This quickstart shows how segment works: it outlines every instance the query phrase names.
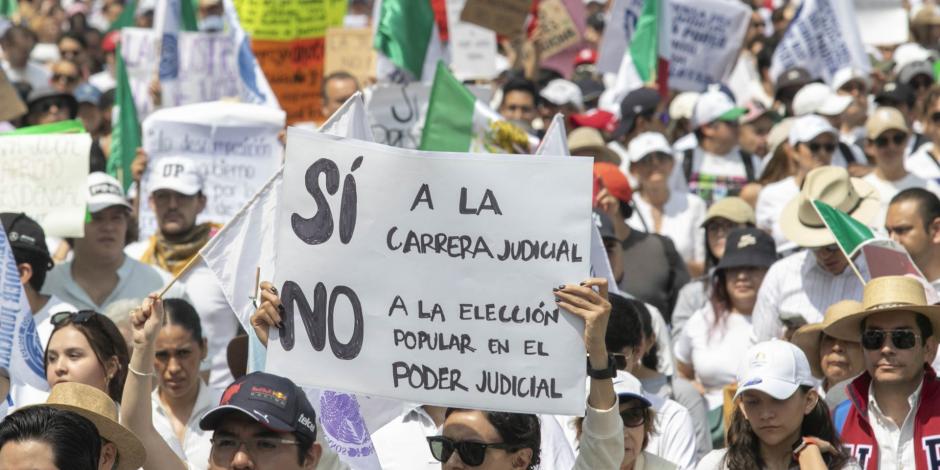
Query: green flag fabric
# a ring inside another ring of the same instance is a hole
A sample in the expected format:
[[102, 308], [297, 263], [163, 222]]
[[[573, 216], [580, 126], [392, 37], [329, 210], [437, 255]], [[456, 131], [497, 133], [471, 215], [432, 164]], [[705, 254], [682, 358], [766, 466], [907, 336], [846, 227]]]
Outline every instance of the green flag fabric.
[[137, 7], [137, 0], [129, 0], [124, 4], [124, 8], [120, 16], [110, 26], [108, 32], [118, 30], [125, 27], [131, 27], [135, 26], [135, 19]]
[[106, 168], [108, 173], [118, 179], [126, 193], [132, 181], [131, 165], [136, 155], [136, 150], [141, 145], [140, 127], [124, 61], [121, 55], [120, 46], [118, 46], [116, 57], [116, 84], [110, 152]]
[[18, 10], [18, 0], [0, 0], [0, 16], [8, 18], [12, 17]]
[[644, 83], [649, 83], [653, 78], [658, 65], [658, 45], [660, 6], [662, 0], [645, 0], [641, 14], [637, 21], [636, 28], [629, 47], [632, 60], [639, 75]]
[[422, 133], [420, 146], [420, 150], [466, 152], [470, 148], [472, 139], [474, 135], [473, 118], [476, 98], [462, 83], [453, 76], [443, 62], [438, 62], [430, 95], [428, 109]]
[[19, 128], [11, 131], [0, 133], [0, 136], [15, 136], [28, 135], [51, 134], [74, 133], [84, 133], [85, 131], [81, 120], [66, 120], [52, 123]]
[[194, 2], [190, 0], [181, 0], [180, 3], [181, 7], [180, 18], [180, 30], [188, 32], [198, 32], [198, 25], [196, 13], [196, 8]]
[[374, 39], [374, 48], [390, 59], [398, 67], [411, 73], [413, 77], [420, 80], [428, 48], [435, 23], [434, 13], [429, 0], [382, 0], [380, 16]]
[[854, 256], [857, 249], [867, 241], [875, 238], [874, 234], [869, 227], [853, 218], [847, 214], [819, 200], [813, 200], [812, 204], [828, 229], [833, 233], [840, 248], [850, 257]]

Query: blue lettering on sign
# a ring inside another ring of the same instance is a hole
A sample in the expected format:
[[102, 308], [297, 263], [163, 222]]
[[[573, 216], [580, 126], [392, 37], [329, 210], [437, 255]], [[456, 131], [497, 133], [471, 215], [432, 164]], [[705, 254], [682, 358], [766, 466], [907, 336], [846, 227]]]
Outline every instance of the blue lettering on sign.
[[161, 54], [159, 66], [159, 76], [160, 80], [175, 80], [179, 74], [179, 62], [178, 39], [176, 34], [165, 33], [162, 37]]

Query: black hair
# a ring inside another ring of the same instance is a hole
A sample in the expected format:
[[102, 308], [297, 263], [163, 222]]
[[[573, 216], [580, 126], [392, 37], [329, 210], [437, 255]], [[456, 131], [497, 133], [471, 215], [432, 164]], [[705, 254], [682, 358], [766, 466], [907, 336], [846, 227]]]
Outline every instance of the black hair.
[[923, 222], [925, 230], [929, 230], [930, 224], [940, 216], [940, 198], [932, 192], [922, 188], [909, 188], [900, 192], [891, 199], [890, 204], [891, 205], [908, 201], [916, 201], [919, 214]]
[[95, 425], [91, 421], [77, 413], [46, 406], [35, 406], [20, 409], [6, 417], [0, 424], [0, 448], [11, 442], [41, 442], [51, 448], [55, 465], [58, 469], [83, 470], [98, 470], [102, 440]]
[[[727, 452], [722, 460], [724, 469], [732, 470], [748, 470], [766, 467], [760, 452], [760, 441], [739, 406], [735, 406], [726, 438], [727, 444]], [[834, 427], [828, 408], [824, 400], [820, 397], [812, 411], [803, 417], [800, 436], [813, 436], [830, 443], [834, 450], [823, 455], [827, 468], [834, 469], [840, 469], [849, 461], [849, 457], [843, 448]], [[811, 391], [812, 387], [801, 385], [796, 393], [806, 394]]]
[[542, 67], [538, 69], [537, 74], [536, 80], [536, 84], [539, 89], [545, 88], [551, 81], [558, 79], [564, 79], [564, 77], [561, 73], [556, 70], [549, 68]]
[[314, 443], [314, 439], [311, 438], [307, 435], [300, 433], [291, 433], [297, 442], [298, 461], [298, 465], [302, 465], [304, 464], [310, 449]]
[[756, 56], [756, 63], [758, 72], [762, 75], [762, 72], [769, 69], [772, 63], [774, 51], [776, 47], [776, 42], [771, 40], [767, 40], [764, 45], [764, 47], [760, 50]]
[[[89, 158], [89, 173], [98, 172], [106, 172], [106, 162], [107, 158], [104, 153], [97, 139], [93, 139], [90, 149]], [[90, 129], [87, 131], [94, 131]]]
[[18, 264], [25, 263], [30, 265], [32, 270], [32, 275], [27, 283], [37, 292], [41, 291], [48, 273], [50, 260], [48, 255], [33, 250], [13, 248], [14, 260]]
[[87, 42], [85, 38], [80, 34], [76, 32], [72, 31], [66, 31], [60, 35], [56, 42], [57, 46], [63, 39], [71, 39], [79, 43], [83, 50], [87, 48]]
[[539, 96], [535, 84], [530, 80], [523, 78], [518, 77], [510, 79], [503, 87], [502, 90], [503, 93], [500, 108], [505, 101], [506, 97], [510, 92], [519, 91], [530, 94], [533, 99], [533, 103], [537, 106], [539, 103]]
[[115, 100], [115, 89], [110, 89], [110, 90], [103, 92], [99, 100], [99, 109], [103, 111], [108, 110], [114, 106]]
[[[915, 322], [920, 332], [922, 345], [926, 343], [927, 339], [934, 335], [933, 326], [931, 321], [924, 315], [916, 312], [912, 312], [915, 316]], [[867, 317], [861, 320], [860, 329], [860, 333], [864, 333], [867, 322]]]
[[30, 39], [34, 44], [38, 42], [38, 37], [33, 30], [24, 25], [15, 24], [7, 29], [0, 38], [1, 43], [8, 44], [18, 38], [22, 39], [23, 38]]
[[[129, 359], [129, 355], [126, 341], [113, 321], [103, 314], [97, 313], [83, 323], [74, 323], [71, 317], [66, 318], [55, 326], [49, 337], [49, 344], [52, 337], [60, 330], [69, 326], [73, 327], [83, 334], [103, 368], [111, 358], [117, 358], [118, 369], [113, 377], [108, 382], [108, 394], [112, 400], [119, 403], [122, 397], [123, 389], [127, 374]], [[48, 351], [48, 344], [44, 353], [44, 364], [47, 371], [49, 366]]]
[[167, 298], [163, 303], [165, 312], [167, 316], [167, 324], [171, 324], [179, 326], [189, 332], [193, 340], [201, 344], [204, 338], [200, 318], [194, 307], [190, 303], [185, 300], [177, 298]]
[[445, 413], [445, 419], [455, 412], [468, 411], [478, 411], [482, 413], [496, 430], [505, 444], [511, 446], [510, 451], [525, 449], [533, 449], [532, 458], [526, 470], [537, 469], [540, 462], [540, 450], [541, 438], [539, 418], [533, 414], [501, 412], [455, 408], [448, 408]]
[[603, 32], [605, 28], [605, 22], [604, 15], [601, 11], [596, 13], [592, 14], [586, 19], [586, 24], [593, 29], [598, 32]]
[[[636, 299], [631, 299], [631, 302], [638, 313], [640, 319], [643, 335], [645, 339], [650, 339], [654, 338], [654, 333], [652, 315], [644, 302]], [[659, 356], [659, 342], [654, 342], [647, 353], [641, 359], [641, 364], [645, 367], [652, 370], [658, 370]]]
[[352, 80], [355, 84], [356, 90], [360, 90], [360, 85], [356, 77], [349, 73], [345, 71], [336, 71], [329, 74], [323, 78], [321, 85], [321, 96], [322, 100], [326, 101], [328, 97], [327, 96], [327, 85], [329, 81], [334, 80]]
[[607, 350], [613, 353], [618, 353], [625, 348], [634, 348], [641, 345], [643, 338], [643, 327], [641, 315], [635, 301], [614, 293], [608, 293], [608, 299], [611, 305], [611, 310], [605, 335], [605, 341]]

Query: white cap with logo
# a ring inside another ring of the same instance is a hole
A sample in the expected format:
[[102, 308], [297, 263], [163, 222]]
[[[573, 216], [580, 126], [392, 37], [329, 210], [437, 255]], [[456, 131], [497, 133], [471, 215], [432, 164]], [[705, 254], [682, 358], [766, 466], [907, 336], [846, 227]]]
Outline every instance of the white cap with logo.
[[827, 133], [832, 135], [838, 143], [838, 131], [823, 117], [813, 114], [809, 114], [794, 119], [789, 131], [788, 142], [793, 148], [799, 143], [806, 143], [811, 141], [821, 134]]
[[809, 363], [803, 351], [792, 343], [780, 340], [771, 340], [754, 345], [747, 352], [737, 374], [738, 387], [735, 398], [747, 391], [754, 390], [763, 392], [778, 400], [788, 399], [801, 385], [814, 386], [816, 382], [812, 375]]
[[170, 190], [188, 196], [193, 196], [200, 192], [203, 186], [203, 176], [198, 172], [194, 161], [184, 157], [165, 157], [156, 161], [151, 170], [151, 182], [149, 189], [151, 193], [160, 190]]
[[557, 106], [572, 105], [580, 110], [584, 110], [583, 95], [581, 89], [574, 83], [570, 81], [562, 79], [556, 79], [549, 82], [540, 92], [541, 97]]
[[631, 140], [628, 147], [628, 151], [631, 162], [638, 162], [650, 154], [656, 152], [672, 155], [672, 149], [665, 137], [661, 134], [657, 132], [646, 132], [637, 136]]
[[130, 210], [131, 206], [124, 197], [124, 192], [121, 185], [117, 179], [103, 172], [93, 172], [88, 175], [87, 182], [89, 194], [87, 201], [87, 205], [89, 213], [96, 213], [109, 207], [114, 206], [122, 206]]

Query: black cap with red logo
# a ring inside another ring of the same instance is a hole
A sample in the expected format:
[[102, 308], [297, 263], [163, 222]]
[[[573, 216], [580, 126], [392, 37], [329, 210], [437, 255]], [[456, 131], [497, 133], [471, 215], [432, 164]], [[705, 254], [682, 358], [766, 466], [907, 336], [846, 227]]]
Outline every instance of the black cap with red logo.
[[249, 417], [271, 431], [296, 433], [307, 436], [313, 441], [316, 437], [316, 413], [303, 390], [289, 379], [262, 372], [253, 372], [242, 377], [227, 387], [220, 401], [219, 406], [209, 411], [201, 418], [199, 425], [202, 430], [215, 430], [226, 416], [237, 412]]

